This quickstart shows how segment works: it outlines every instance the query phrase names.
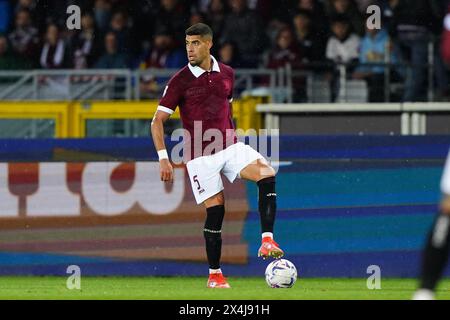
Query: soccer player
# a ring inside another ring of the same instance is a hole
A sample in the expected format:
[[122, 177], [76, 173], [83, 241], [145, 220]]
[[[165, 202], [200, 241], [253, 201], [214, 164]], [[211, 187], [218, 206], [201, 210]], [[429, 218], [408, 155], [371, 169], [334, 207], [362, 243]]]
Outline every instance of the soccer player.
[[448, 260], [450, 239], [450, 154], [449, 152], [441, 182], [441, 189], [443, 196], [440, 205], [440, 211], [435, 220], [428, 236], [426, 245], [423, 254], [422, 268], [420, 278], [420, 288], [414, 293], [413, 300], [434, 300], [434, 292], [437, 284], [442, 275], [444, 269]]
[[183, 156], [197, 204], [203, 204], [206, 209], [206, 219], [203, 231], [206, 245], [206, 253], [209, 266], [208, 288], [226, 288], [230, 287], [220, 268], [222, 240], [221, 233], [225, 213], [222, 174], [232, 183], [237, 177], [256, 182], [258, 187], [258, 200], [262, 233], [262, 243], [257, 256], [279, 258], [284, 254], [273, 238], [273, 230], [276, 212], [275, 171], [267, 162], [262, 155], [249, 146], [237, 141], [232, 120], [232, 95], [234, 83], [234, 72], [232, 68], [217, 61], [210, 53], [213, 37], [211, 28], [205, 24], [199, 23], [188, 28], [185, 32], [185, 43], [189, 63], [169, 80], [152, 121], [151, 132], [159, 157], [161, 181], [169, 182], [173, 180], [173, 169], [164, 142], [164, 129], [163, 124], [179, 105], [184, 132], [184, 141]]

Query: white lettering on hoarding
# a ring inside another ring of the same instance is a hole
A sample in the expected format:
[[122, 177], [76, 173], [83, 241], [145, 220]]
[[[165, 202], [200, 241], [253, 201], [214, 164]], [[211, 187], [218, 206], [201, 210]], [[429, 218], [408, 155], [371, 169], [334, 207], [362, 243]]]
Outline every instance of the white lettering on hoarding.
[[[49, 163], [43, 162], [38, 165], [38, 179], [36, 183], [37, 187], [35, 193], [26, 195], [26, 202], [25, 215], [32, 217], [57, 216], [77, 216], [81, 214], [82, 208], [82, 199], [91, 210], [100, 215], [111, 216], [119, 215], [127, 212], [136, 205], [149, 214], [162, 215], [169, 214], [179, 207], [184, 197], [184, 188], [185, 184], [184, 169], [178, 168], [174, 170], [175, 180], [166, 191], [166, 185], [159, 180], [159, 164], [155, 162], [134, 162], [134, 178], [131, 178], [131, 187], [123, 191], [116, 191], [111, 184], [113, 171], [120, 166], [122, 162], [96, 162], [86, 163], [81, 173], [81, 195], [69, 190], [69, 184], [67, 175], [69, 163]], [[19, 196], [10, 192], [11, 183], [17, 183], [9, 181], [9, 171], [7, 163], [0, 163], [0, 217], [19, 217]], [[33, 172], [15, 172], [25, 177], [34, 174]]]
[[0, 217], [14, 217], [18, 215], [19, 207], [19, 202], [18, 198], [10, 193], [8, 186], [9, 185], [8, 180], [8, 165], [5, 163], [0, 163]]
[[27, 216], [77, 216], [80, 212], [80, 196], [68, 191], [66, 173], [66, 163], [39, 163], [39, 187], [36, 193], [27, 197]]
[[159, 179], [159, 163], [136, 162], [135, 172], [136, 172], [133, 184], [129, 190], [125, 192], [118, 192], [112, 188], [109, 180], [112, 173], [121, 163], [119, 162], [109, 162], [107, 163], [88, 163], [83, 172], [82, 182], [84, 199], [90, 208], [100, 214], [111, 216], [120, 214], [127, 211], [137, 203], [145, 210], [154, 214], [168, 214], [177, 208], [183, 199], [184, 193], [184, 177], [180, 175], [180, 169], [173, 170], [175, 175], [171, 193], [165, 192], [165, 186]]

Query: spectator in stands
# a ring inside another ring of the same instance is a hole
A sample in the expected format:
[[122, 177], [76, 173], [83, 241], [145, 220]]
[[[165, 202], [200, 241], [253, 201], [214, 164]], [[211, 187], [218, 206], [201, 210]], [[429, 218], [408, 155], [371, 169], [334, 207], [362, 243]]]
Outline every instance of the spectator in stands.
[[441, 50], [442, 58], [448, 69], [449, 67], [450, 69], [450, 1], [449, 3], [446, 16], [445, 16], [443, 25], [444, 25], [442, 37], [441, 42]]
[[85, 6], [81, 5], [87, 0], [79, 0], [75, 1], [71, 0], [35, 0], [37, 4], [33, 9], [33, 6], [26, 8], [30, 11], [34, 24], [39, 28], [40, 32], [45, 34], [48, 24], [54, 24], [58, 26], [62, 32], [68, 31], [65, 27], [68, 16], [66, 13], [67, 8], [71, 5], [74, 4], [81, 6], [82, 13]]
[[305, 63], [323, 61], [325, 57], [325, 40], [321, 38], [319, 34], [314, 34], [312, 22], [310, 12], [306, 10], [300, 10], [294, 15], [293, 20], [294, 30], [297, 42], [302, 53], [303, 62]]
[[95, 23], [98, 28], [98, 29], [102, 36], [106, 33], [110, 25], [111, 13], [111, 5], [109, 1], [105, 0], [95, 0], [94, 7], [94, 13]]
[[[394, 64], [399, 62], [398, 54], [397, 54], [393, 43], [385, 29], [371, 29], [367, 28], [366, 34], [361, 43], [359, 58], [360, 65], [356, 68], [353, 74], [353, 79], [362, 79], [367, 82], [369, 91], [369, 102], [381, 102], [385, 101], [384, 93], [385, 75], [385, 67], [382, 65], [365, 65], [363, 64], [378, 63], [390, 63]], [[394, 74], [395, 70], [393, 70], [392, 74]]]
[[210, 5], [212, 1], [213, 0], [197, 0], [195, 5], [196, 9], [197, 10], [202, 13], [207, 13]]
[[222, 31], [224, 27], [225, 23], [225, 19], [227, 15], [228, 9], [225, 0], [211, 0], [208, 9], [207, 14], [209, 25], [213, 31], [214, 37], [216, 39], [220, 39], [222, 36]]
[[0, 35], [0, 70], [15, 70], [30, 69], [32, 66], [24, 60], [16, 56], [11, 52], [7, 38], [3, 35]]
[[360, 13], [364, 14], [362, 15], [366, 14], [366, 11], [369, 5], [375, 4], [375, 0], [355, 0], [355, 2]]
[[183, 1], [175, 0], [160, 0], [160, 7], [156, 14], [155, 28], [158, 28], [162, 26], [166, 27], [173, 35], [176, 42], [177, 46], [184, 46], [185, 36], [184, 32], [187, 27], [189, 23], [189, 9]]
[[13, 64], [15, 60], [13, 55], [9, 52], [9, 48], [7, 40], [5, 36], [1, 35], [0, 36], [0, 70], [10, 70], [10, 68]]
[[233, 68], [240, 68], [240, 64], [239, 57], [237, 50], [233, 43], [229, 42], [225, 42], [220, 45], [220, 47], [218, 51], [218, 60], [223, 63], [232, 67]]
[[444, 61], [441, 49], [442, 39], [445, 35], [445, 23], [450, 24], [448, 20], [447, 23], [445, 19], [447, 11], [450, 9], [450, 1], [433, 2], [429, 3], [433, 6], [433, 10], [436, 20], [436, 27], [432, 29], [435, 36], [433, 39], [434, 44], [433, 51], [434, 64], [433, 68], [434, 74], [434, 89], [433, 101], [450, 101], [450, 95], [449, 79], [450, 75]]
[[129, 13], [133, 13], [131, 17], [133, 21], [132, 25], [132, 29], [131, 33], [135, 43], [137, 52], [142, 52], [144, 49], [149, 47], [154, 33], [155, 27], [153, 23], [156, 19], [156, 14], [157, 8], [154, 4], [154, 1], [142, 0], [137, 0], [128, 4]]
[[312, 24], [312, 28], [317, 35], [322, 39], [328, 36], [330, 31], [329, 22], [326, 16], [324, 6], [322, 2], [317, 0], [297, 0], [297, 4], [295, 10], [305, 11], [309, 12], [311, 18]]
[[328, 40], [326, 50], [326, 57], [335, 63], [349, 63], [354, 62], [358, 59], [359, 55], [360, 37], [351, 31], [351, 27], [349, 22], [345, 16], [339, 15], [333, 18], [331, 27], [332, 29], [332, 36]]
[[249, 1], [249, 8], [255, 11], [260, 18], [265, 29], [265, 32], [268, 38], [268, 43], [274, 44], [280, 31], [285, 28], [290, 26], [291, 21], [292, 5], [291, 0], [280, 0], [275, 2], [268, 0], [256, 0], [254, 1]]
[[15, 19], [15, 29], [7, 36], [10, 42], [13, 50], [17, 55], [33, 64], [37, 63], [35, 57], [36, 57], [39, 49], [39, 37], [38, 30], [32, 24], [32, 23], [29, 11], [25, 9], [22, 9], [17, 12]]
[[433, 28], [434, 38], [434, 70], [436, 82], [436, 86], [438, 90], [434, 97], [434, 101], [450, 101], [450, 74], [442, 53], [441, 47], [443, 38], [445, 38], [446, 30], [450, 24], [450, 0], [438, 1], [440, 0], [434, 0], [430, 2], [436, 22], [436, 26]]
[[[293, 32], [290, 28], [284, 28], [278, 34], [275, 48], [270, 51], [268, 55], [267, 62], [265, 66], [270, 69], [277, 69], [285, 66], [289, 64], [293, 70], [299, 70], [303, 59], [302, 54], [295, 39]], [[294, 90], [293, 97], [296, 102], [304, 100], [306, 94], [305, 90], [305, 82], [303, 77], [293, 77], [292, 85]]]
[[98, 33], [95, 27], [95, 21], [93, 15], [89, 13], [84, 13], [81, 18], [81, 30], [74, 35], [71, 40], [71, 48], [73, 55], [73, 59], [72, 64], [75, 69], [84, 69], [92, 67], [97, 59], [100, 51], [99, 45], [99, 41]]
[[328, 0], [327, 13], [328, 17], [333, 17], [337, 15], [341, 15], [346, 17], [350, 23], [353, 31], [360, 36], [363, 36], [365, 29], [363, 17], [356, 4], [353, 0]]
[[33, 12], [37, 9], [37, 5], [36, 0], [18, 0], [17, 2], [14, 10], [17, 12], [18, 11], [24, 9], [28, 10], [34, 19], [34, 15]]
[[269, 44], [270, 42], [270, 48], [274, 48], [276, 45], [278, 36], [280, 32], [284, 29], [289, 27], [290, 25], [289, 24], [277, 19], [272, 19], [268, 24], [266, 30], [267, 40]]
[[[333, 18], [331, 26], [332, 30], [332, 35], [328, 40], [326, 50], [326, 58], [330, 60], [336, 67], [338, 63], [346, 65], [347, 72], [351, 72], [354, 64], [357, 60], [359, 56], [360, 37], [354, 33], [352, 33], [350, 24], [346, 17], [347, 16], [338, 15]], [[331, 89], [331, 96], [333, 102], [336, 99], [339, 91], [339, 83], [340, 69], [334, 69], [332, 72], [328, 73], [326, 77], [330, 81]]]
[[136, 52], [131, 51], [133, 47], [132, 44], [132, 37], [130, 32], [130, 28], [128, 25], [128, 18], [124, 12], [118, 11], [113, 14], [110, 23], [110, 27], [109, 31], [114, 33], [116, 36], [118, 51], [125, 54], [130, 55]]
[[199, 23], [206, 23], [206, 19], [204, 15], [200, 12], [199, 11], [195, 11], [191, 13], [189, 20], [189, 25], [193, 25]]
[[[447, 12], [446, 16], [444, 18], [444, 22], [443, 24], [444, 26], [442, 34], [441, 43], [441, 47], [439, 51], [442, 57], [443, 62], [446, 67], [446, 69], [447, 75], [450, 70], [450, 1], [448, 1]], [[449, 100], [448, 98], [450, 95], [450, 84], [448, 81], [447, 83], [447, 90], [446, 94], [447, 98], [447, 102]]]
[[426, 99], [426, 86], [425, 84], [428, 58], [428, 44], [432, 35], [431, 31], [435, 29], [442, 21], [436, 17], [436, 13], [433, 9], [434, 0], [390, 0], [390, 5], [393, 10], [393, 22], [397, 39], [402, 53], [403, 59], [411, 64], [411, 74], [406, 80], [403, 101], [422, 101]]
[[45, 32], [47, 26], [50, 22], [48, 17], [49, 15], [48, 8], [53, 6], [49, 2], [49, 0], [46, 1], [40, 0], [38, 4], [38, 0], [19, 0], [16, 4], [14, 10], [15, 13], [23, 9], [27, 10], [30, 14], [31, 19], [33, 22], [33, 24], [39, 31], [41, 33]]
[[261, 19], [262, 19], [263, 23], [268, 21], [277, 20], [288, 23], [291, 18], [293, 7], [292, 0], [279, 0], [275, 1], [269, 0], [249, 0], [248, 3], [249, 8], [255, 11]]
[[0, 0], [0, 33], [4, 33], [8, 30], [11, 18], [11, 7], [9, 1], [10, 0]]
[[394, 6], [397, 5], [398, 1], [396, 0], [375, 0], [374, 3], [376, 6], [380, 7], [381, 11], [382, 24], [383, 28], [387, 30], [392, 39], [396, 38], [396, 28], [394, 16]]
[[40, 58], [40, 64], [41, 68], [48, 69], [53, 69], [68, 68], [68, 51], [64, 39], [60, 36], [60, 32], [58, 28], [55, 24], [52, 24], [47, 27], [47, 31], [45, 37], [45, 41], [41, 51]]
[[265, 46], [266, 40], [263, 32], [261, 21], [255, 12], [249, 10], [245, 0], [230, 0], [229, 2], [232, 12], [228, 15], [226, 19], [222, 37], [222, 41], [231, 41], [235, 44], [242, 58], [242, 67], [248, 67], [250, 68], [257, 67], [259, 63], [259, 56]]
[[168, 29], [162, 27], [155, 33], [153, 44], [150, 50], [144, 53], [144, 57], [140, 65], [141, 69], [156, 68], [160, 68], [179, 69], [187, 64], [187, 59], [184, 50], [180, 49], [175, 46], [175, 41], [172, 35]]
[[[188, 63], [185, 51], [180, 49], [175, 46], [175, 41], [172, 34], [168, 30], [167, 28], [161, 27], [160, 28], [155, 35], [151, 49], [144, 53], [144, 57], [140, 64], [140, 69], [143, 70], [152, 68], [161, 69], [178, 69], [184, 66]], [[152, 75], [143, 75], [141, 83], [141, 93], [146, 96], [154, 98], [158, 97], [169, 79], [166, 77], [155, 77]]]
[[267, 61], [266, 66], [267, 68], [276, 69], [280, 67], [284, 67], [286, 64], [290, 64], [294, 68], [298, 68], [303, 58], [295, 38], [291, 29], [286, 27], [280, 31], [277, 37], [275, 48], [269, 52]]
[[114, 32], [108, 32], [104, 38], [106, 52], [99, 59], [95, 65], [95, 68], [102, 69], [119, 69], [128, 67], [128, 58], [126, 54], [119, 52], [118, 47], [116, 36]]

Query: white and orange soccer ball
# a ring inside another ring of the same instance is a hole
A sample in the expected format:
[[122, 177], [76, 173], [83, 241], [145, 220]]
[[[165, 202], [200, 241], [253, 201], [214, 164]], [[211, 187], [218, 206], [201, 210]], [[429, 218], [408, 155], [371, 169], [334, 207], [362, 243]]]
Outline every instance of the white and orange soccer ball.
[[293, 263], [286, 259], [278, 259], [271, 262], [267, 267], [265, 273], [265, 278], [268, 285], [272, 288], [291, 288], [295, 283], [297, 279], [297, 269]]

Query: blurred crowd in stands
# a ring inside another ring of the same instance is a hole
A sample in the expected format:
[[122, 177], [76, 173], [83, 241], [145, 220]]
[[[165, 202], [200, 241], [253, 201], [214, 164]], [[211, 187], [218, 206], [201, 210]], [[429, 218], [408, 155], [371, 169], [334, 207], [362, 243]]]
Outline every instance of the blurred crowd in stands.
[[[187, 63], [184, 47], [184, 32], [187, 27], [198, 22], [208, 23], [214, 31], [213, 54], [221, 61], [235, 68], [279, 68], [289, 63], [294, 70], [311, 70], [324, 71], [332, 83], [337, 77], [333, 63], [348, 63], [348, 77], [352, 79], [365, 79], [372, 89], [369, 93], [370, 101], [377, 101], [377, 97], [383, 97], [376, 84], [384, 82], [385, 68], [375, 63], [411, 64], [410, 77], [405, 77], [405, 68], [391, 68], [392, 76], [407, 81], [402, 99], [406, 101], [418, 101], [424, 96], [430, 42], [434, 47], [433, 60], [437, 91], [444, 97], [449, 96], [448, 66], [450, 62], [450, 40], [446, 32], [450, 32], [450, 17], [444, 19], [449, 10], [449, 0], [164, 0], [82, 0], [76, 1], [54, 0], [0, 0], [0, 70], [15, 70], [39, 68], [47, 69], [124, 68], [137, 69], [160, 68], [180, 68]], [[373, 3], [381, 8], [381, 30], [371, 30], [366, 27], [366, 8]], [[81, 8], [81, 30], [67, 30], [67, 6], [75, 4]], [[149, 86], [155, 85], [150, 81]]]

